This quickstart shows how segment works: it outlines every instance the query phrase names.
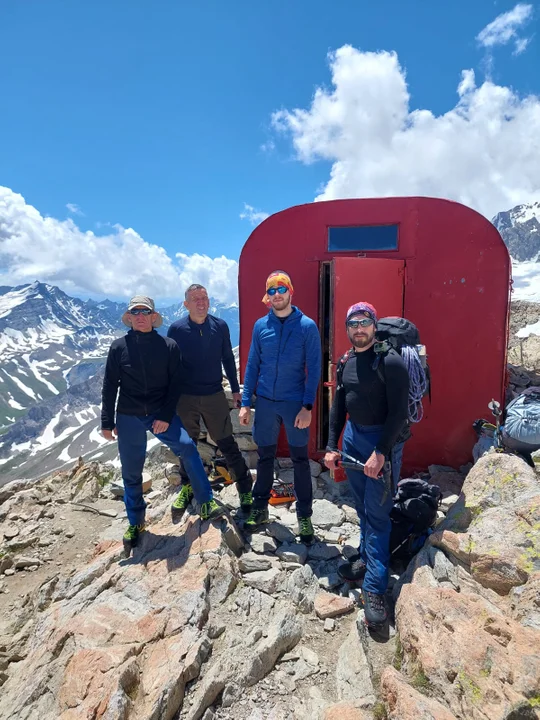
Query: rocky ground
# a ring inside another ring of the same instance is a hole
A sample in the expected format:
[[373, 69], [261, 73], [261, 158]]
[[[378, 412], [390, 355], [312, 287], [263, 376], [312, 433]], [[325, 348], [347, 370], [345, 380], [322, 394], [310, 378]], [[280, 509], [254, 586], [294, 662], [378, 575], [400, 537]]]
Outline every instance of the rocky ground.
[[[444, 489], [445, 501], [436, 532], [402, 575], [394, 574], [388, 598], [396, 617], [386, 634], [372, 635], [365, 629], [358, 588], [341, 583], [336, 568], [355, 548], [358, 538], [357, 520], [344, 483], [335, 483], [316, 462], [312, 466], [315, 493], [314, 521], [319, 541], [309, 548], [295, 543], [295, 506], [273, 507], [273, 523], [249, 539], [242, 535], [235, 487], [226, 487], [218, 494], [230, 512], [225, 520], [202, 524], [193, 510], [178, 524], [173, 524], [168, 509], [179, 478], [163, 451], [153, 450], [148, 465], [149, 528], [131, 560], [123, 559], [120, 539], [126, 523], [122, 502], [114, 499], [116, 475], [95, 462], [32, 484], [9, 484], [0, 490], [0, 587], [0, 676], [2, 698], [0, 719], [71, 720], [75, 718], [217, 720], [447, 720], [515, 720], [540, 717], [540, 487], [536, 473], [516, 457], [488, 454], [465, 475], [439, 466], [430, 468], [432, 479]], [[285, 458], [280, 472], [285, 479], [291, 471]]]

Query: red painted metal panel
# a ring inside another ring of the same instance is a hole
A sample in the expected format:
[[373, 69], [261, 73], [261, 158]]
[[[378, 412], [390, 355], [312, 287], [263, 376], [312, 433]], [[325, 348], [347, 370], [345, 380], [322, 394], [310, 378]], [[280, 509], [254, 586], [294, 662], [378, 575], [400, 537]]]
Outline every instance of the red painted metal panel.
[[[378, 198], [328, 201], [293, 207], [273, 215], [255, 229], [244, 246], [239, 266], [240, 334], [240, 364], [243, 377], [254, 321], [266, 311], [261, 303], [266, 276], [274, 269], [283, 269], [290, 273], [295, 287], [294, 302], [308, 315], [320, 323], [319, 312], [320, 266], [336, 257], [358, 257], [359, 252], [329, 253], [327, 241], [329, 227], [397, 224], [399, 228], [398, 250], [361, 253], [368, 258], [404, 259], [406, 267], [403, 314], [417, 325], [426, 347], [433, 378], [433, 397], [425, 419], [413, 428], [413, 438], [407, 443], [404, 461], [405, 469], [423, 468], [434, 462], [458, 467], [469, 460], [475, 436], [471, 426], [475, 419], [486, 415], [488, 402], [493, 397], [503, 401], [506, 378], [510, 283], [511, 278], [508, 252], [496, 228], [480, 214], [458, 203], [433, 198]], [[313, 430], [310, 440], [310, 453], [316, 457], [316, 434]]]
[[346, 310], [353, 304], [362, 300], [369, 302], [376, 308], [379, 316], [402, 316], [404, 287], [404, 259], [386, 259], [339, 257], [332, 260], [332, 282], [331, 299], [333, 307], [332, 340], [332, 361], [334, 365], [350, 346], [345, 327]]

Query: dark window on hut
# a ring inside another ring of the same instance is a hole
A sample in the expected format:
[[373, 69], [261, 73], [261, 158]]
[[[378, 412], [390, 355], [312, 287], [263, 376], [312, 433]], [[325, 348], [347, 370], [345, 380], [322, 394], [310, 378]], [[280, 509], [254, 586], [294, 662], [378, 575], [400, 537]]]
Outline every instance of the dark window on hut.
[[366, 226], [328, 227], [328, 251], [376, 251], [397, 250], [398, 244], [398, 225], [382, 225], [378, 226]]

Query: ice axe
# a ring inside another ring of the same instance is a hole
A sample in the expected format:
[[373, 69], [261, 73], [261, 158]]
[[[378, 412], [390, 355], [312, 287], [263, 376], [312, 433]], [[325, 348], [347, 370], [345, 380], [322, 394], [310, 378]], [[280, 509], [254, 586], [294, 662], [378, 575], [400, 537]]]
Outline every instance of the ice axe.
[[[346, 469], [352, 469], [364, 473], [365, 469], [365, 464], [341, 450], [336, 451], [340, 454], [343, 459], [338, 461], [340, 466]], [[380, 503], [382, 506], [385, 502], [391, 489], [391, 472], [386, 472], [382, 471], [377, 477], [377, 479], [383, 481], [385, 485], [385, 489]], [[390, 470], [389, 463], [385, 462], [384, 470]]]
[[488, 404], [488, 407], [495, 419], [496, 429], [495, 433], [496, 445], [497, 449], [503, 448], [500, 427], [500, 419], [502, 415], [501, 404], [493, 398]]

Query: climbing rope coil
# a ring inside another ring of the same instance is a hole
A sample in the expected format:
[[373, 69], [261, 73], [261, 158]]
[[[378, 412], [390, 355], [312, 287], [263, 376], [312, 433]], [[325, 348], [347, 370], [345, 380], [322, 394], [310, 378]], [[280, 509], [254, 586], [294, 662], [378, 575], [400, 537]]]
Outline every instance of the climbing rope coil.
[[401, 348], [401, 356], [407, 368], [409, 375], [409, 410], [408, 408], [409, 420], [412, 423], [419, 423], [423, 416], [423, 410], [422, 399], [428, 388], [428, 381], [425, 370], [416, 348], [407, 345]]

